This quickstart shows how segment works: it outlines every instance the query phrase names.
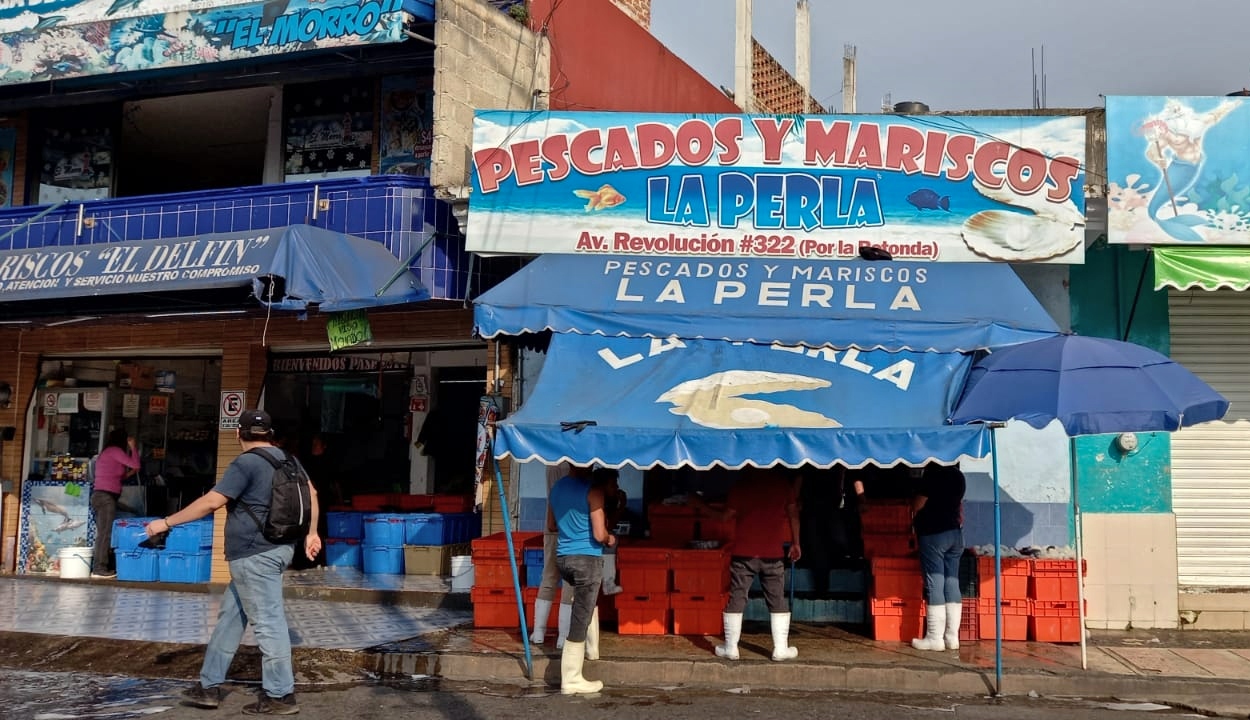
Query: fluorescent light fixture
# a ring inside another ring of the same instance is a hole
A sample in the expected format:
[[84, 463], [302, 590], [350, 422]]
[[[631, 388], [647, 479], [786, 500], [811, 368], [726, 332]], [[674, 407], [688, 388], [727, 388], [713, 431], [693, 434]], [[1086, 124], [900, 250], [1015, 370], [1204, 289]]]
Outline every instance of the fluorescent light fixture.
[[150, 314], [145, 315], [146, 318], [194, 317], [197, 316], [215, 316], [245, 314], [247, 310], [213, 310], [211, 311], [197, 311], [177, 312]]
[[29, 324], [33, 321], [29, 320], [0, 320], [0, 325], [16, 325]]
[[44, 326], [49, 327], [53, 327], [100, 319], [99, 316], [81, 316], [79, 317], [48, 323]]

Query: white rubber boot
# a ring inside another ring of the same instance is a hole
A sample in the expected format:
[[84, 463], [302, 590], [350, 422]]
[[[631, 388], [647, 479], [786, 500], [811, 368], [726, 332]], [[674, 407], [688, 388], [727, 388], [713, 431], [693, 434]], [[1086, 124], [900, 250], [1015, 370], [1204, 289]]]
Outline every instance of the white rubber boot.
[[723, 613], [724, 643], [715, 647], [715, 654], [719, 657], [731, 660], [736, 660], [740, 658], [738, 646], [740, 641], [743, 618], [743, 613]]
[[617, 574], [617, 562], [615, 553], [603, 554], [603, 568], [602, 591], [604, 595], [612, 595], [619, 594], [624, 589], [616, 582]]
[[552, 601], [539, 598], [535, 600], [534, 611], [534, 624], [530, 638], [532, 643], [538, 645], [543, 645], [545, 638], [545, 630], [547, 626], [552, 605]]
[[599, 660], [600, 655], [599, 648], [600, 632], [598, 607], [593, 610], [587, 629], [587, 635], [585, 643], [586, 660]]
[[947, 605], [931, 605], [927, 605], [927, 612], [925, 620], [926, 633], [923, 638], [913, 639], [912, 644], [914, 648], [920, 650], [937, 651], [946, 650], [943, 634], [946, 629]]
[[561, 658], [561, 693], [565, 695], [580, 694], [590, 694], [600, 692], [603, 687], [602, 681], [589, 681], [583, 677], [582, 672], [585, 659], [585, 643], [568, 641], [564, 645]]
[[570, 629], [571, 621], [572, 605], [561, 603], [558, 612], [558, 635], [556, 643], [556, 649], [562, 649], [563, 648]]
[[946, 603], [946, 617], [944, 639], [946, 649], [951, 650], [959, 650], [959, 637], [963, 606], [962, 602]]
[[797, 648], [788, 645], [788, 639], [791, 617], [791, 613], [770, 613], [771, 629], [774, 647], [771, 660], [782, 661], [796, 658], [798, 654]]

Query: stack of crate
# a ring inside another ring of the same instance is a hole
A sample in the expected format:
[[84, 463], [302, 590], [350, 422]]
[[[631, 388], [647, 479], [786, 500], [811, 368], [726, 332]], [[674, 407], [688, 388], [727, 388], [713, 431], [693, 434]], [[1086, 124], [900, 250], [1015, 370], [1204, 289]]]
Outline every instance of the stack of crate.
[[327, 538], [325, 546], [326, 565], [334, 567], [348, 567], [360, 569], [362, 565], [363, 513], [345, 510], [327, 511]]
[[516, 595], [513, 582], [512, 563], [516, 563], [520, 582], [525, 583], [527, 579], [526, 562], [527, 550], [538, 550], [537, 558], [541, 558], [543, 536], [541, 532], [512, 532], [512, 556], [508, 551], [508, 537], [502, 532], [471, 540], [471, 547], [474, 569], [474, 586], [471, 591], [475, 627], [499, 627], [514, 628], [520, 625]]
[[925, 606], [923, 598], [923, 577], [918, 557], [877, 557], [870, 559], [871, 577], [871, 595], [870, 604], [873, 622], [873, 638], [879, 641], [906, 641], [923, 636], [923, 621], [925, 614]]
[[404, 544], [406, 529], [405, 515], [395, 513], [365, 513], [362, 518], [363, 538], [361, 549], [363, 571], [368, 574], [404, 574]]
[[865, 557], [904, 557], [916, 552], [915, 540], [911, 528], [910, 502], [904, 500], [872, 500], [861, 514], [862, 536]]
[[[1082, 629], [1080, 625], [1078, 577], [1076, 559], [1036, 559], [1031, 561], [1029, 584], [1030, 615], [1028, 621], [1028, 635], [1030, 639], [1043, 642], [1075, 643], [1080, 642]], [[1082, 574], [1087, 570], [1082, 562]]]
[[145, 526], [158, 518], [153, 517], [120, 518], [114, 521], [111, 542], [115, 555], [118, 580], [140, 582], [201, 583], [209, 581], [211, 573], [211, 552], [213, 536], [213, 519], [209, 517], [177, 525], [170, 530], [163, 550], [144, 549], [138, 545], [147, 538]]
[[669, 604], [672, 611], [673, 633], [679, 635], [719, 635], [723, 628], [723, 613], [726, 602], [729, 583], [729, 552], [723, 549], [673, 549], [670, 554], [669, 565], [672, 592], [669, 597]]
[[993, 639], [997, 638], [996, 617], [996, 604], [1002, 608], [1002, 640], [1026, 640], [1028, 636], [1028, 621], [1030, 613], [1029, 586], [1031, 563], [1030, 559], [1017, 557], [1005, 557], [1001, 559], [1002, 598], [997, 597], [995, 587], [995, 557], [991, 556], [978, 556], [978, 592], [977, 609], [980, 639]]
[[481, 516], [471, 512], [443, 513], [410, 513], [404, 516], [405, 529], [404, 546], [404, 573], [411, 575], [430, 575], [449, 576], [452, 556], [469, 554], [469, 540], [480, 535]]
[[618, 621], [618, 633], [622, 635], [664, 635], [669, 633], [672, 614], [670, 602], [672, 548], [654, 539], [650, 542], [628, 543], [617, 547], [618, 582], [624, 591], [614, 598]]

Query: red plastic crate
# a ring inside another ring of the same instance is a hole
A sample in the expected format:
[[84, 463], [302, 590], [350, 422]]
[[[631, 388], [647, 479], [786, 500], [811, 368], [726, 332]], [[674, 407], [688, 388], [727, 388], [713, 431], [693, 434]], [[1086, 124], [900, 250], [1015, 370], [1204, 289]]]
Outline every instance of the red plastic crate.
[[[511, 566], [507, 558], [479, 558], [475, 556], [473, 560], [474, 570], [474, 587], [495, 588], [506, 588], [511, 590], [513, 586], [513, 580]], [[527, 583], [525, 568], [518, 563], [519, 582], [524, 587]]]
[[705, 550], [676, 550], [671, 551], [669, 562], [673, 593], [702, 594], [727, 592], [729, 584], [729, 553], [722, 549]]
[[905, 502], [874, 501], [868, 504], [861, 516], [861, 524], [863, 533], [878, 534], [909, 534], [911, 525], [911, 515], [910, 504]]
[[1028, 624], [1029, 638], [1041, 642], [1064, 643], [1079, 643], [1081, 638], [1081, 627], [1078, 609], [1079, 603], [1075, 600], [1070, 602], [1056, 602], [1034, 601]]
[[998, 602], [993, 598], [979, 598], [977, 607], [979, 630], [981, 639], [996, 639], [996, 626], [995, 603], [1002, 605], [1003, 625], [1003, 641], [1022, 641], [1028, 639], [1028, 621], [1031, 609], [1028, 599], [1004, 599]]
[[862, 536], [865, 556], [871, 558], [882, 556], [895, 557], [906, 556], [915, 552], [914, 538], [911, 534], [881, 533], [870, 533], [864, 532]]
[[[539, 591], [539, 587], [527, 587], [522, 590], [526, 611], [527, 627], [533, 631], [535, 619], [534, 612], [534, 607]], [[558, 591], [552, 601], [552, 608], [546, 626], [549, 629], [558, 629], [560, 594]], [[603, 614], [601, 610], [601, 625]]]
[[980, 639], [979, 630], [979, 618], [976, 598], [964, 598], [962, 601], [962, 609], [960, 626], [959, 631], [959, 641], [964, 642], [976, 641]]
[[469, 495], [435, 494], [432, 497], [432, 505], [434, 512], [443, 513], [452, 513], [469, 512], [473, 511], [473, 497]]
[[618, 582], [627, 592], [640, 594], [663, 593], [669, 592], [670, 580], [669, 566], [672, 549], [653, 544], [631, 544], [620, 545], [617, 550], [617, 560]]
[[515, 595], [512, 588], [491, 588], [475, 586], [471, 591], [470, 595], [474, 611], [474, 627], [520, 628], [520, 622]]
[[883, 555], [874, 557], [870, 559], [870, 566], [873, 574], [880, 572], [904, 572], [908, 573], [917, 572], [921, 572], [921, 566], [918, 556], [898, 557], [885, 556]]
[[[498, 559], [507, 560], [508, 556], [507, 539], [502, 531], [491, 535], [474, 539], [470, 542], [475, 565], [479, 559]], [[527, 548], [542, 547], [543, 537], [542, 532], [512, 532], [513, 551], [519, 567], [523, 562], [523, 551]]]
[[723, 614], [728, 595], [724, 593], [702, 594], [692, 594], [672, 593], [669, 599], [672, 612], [673, 633], [677, 635], [720, 635], [723, 631]]
[[398, 508], [402, 511], [408, 512], [427, 511], [434, 509], [434, 496], [430, 494], [399, 494], [396, 498], [398, 502]]
[[923, 636], [924, 602], [919, 599], [890, 598], [880, 600], [874, 599], [870, 603], [875, 641], [902, 642]]
[[1029, 582], [1029, 598], [1046, 602], [1076, 602], [1079, 597], [1078, 579], [1076, 569], [1076, 560], [1033, 560]]
[[367, 493], [354, 495], [350, 499], [351, 510], [363, 512], [380, 512], [386, 510], [397, 510], [399, 506], [398, 493]]
[[874, 598], [923, 598], [924, 584], [923, 574], [918, 570], [910, 572], [874, 571], [872, 577], [872, 594]]
[[[1001, 558], [1003, 600], [1028, 600], [1029, 578], [1031, 567], [1030, 560], [1025, 558]], [[978, 597], [986, 599], [995, 599], [995, 558], [991, 556], [977, 556], [979, 582], [978, 589]]]
[[671, 622], [671, 613], [668, 593], [643, 594], [626, 592], [615, 596], [617, 616], [618, 635], [668, 635]]

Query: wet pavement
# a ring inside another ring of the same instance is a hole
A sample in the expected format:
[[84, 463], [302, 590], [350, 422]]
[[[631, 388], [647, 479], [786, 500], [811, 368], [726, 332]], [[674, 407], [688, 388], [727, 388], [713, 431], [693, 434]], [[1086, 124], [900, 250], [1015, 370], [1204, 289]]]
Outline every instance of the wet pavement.
[[[334, 575], [310, 571], [289, 574], [287, 593], [297, 675], [301, 688], [369, 684], [381, 677], [437, 677], [441, 683], [477, 683], [542, 696], [558, 685], [559, 657], [551, 642], [533, 649], [533, 673], [528, 675], [518, 630], [473, 629], [471, 612], [456, 608], [465, 600], [439, 586], [443, 579], [385, 576], [390, 588], [372, 587], [367, 577], [343, 577], [344, 588], [326, 584]], [[710, 691], [749, 687], [802, 691], [875, 691], [945, 693], [966, 697], [991, 695], [994, 685], [994, 642], [965, 642], [958, 652], [920, 653], [905, 643], [876, 642], [843, 627], [795, 623], [790, 640], [801, 652], [795, 662], [775, 663], [769, 659], [771, 641], [766, 624], [747, 622], [744, 631], [741, 662], [733, 663], [714, 658], [712, 636], [624, 636], [604, 631], [600, 662], [587, 662], [586, 676], [606, 681], [612, 688], [649, 687]], [[165, 588], [113, 582], [74, 582], [7, 576], [0, 578], [0, 666], [50, 672], [121, 673], [133, 677], [194, 679], [215, 617], [220, 588]], [[1131, 632], [1094, 632], [1090, 638], [1089, 670], [1081, 670], [1079, 646], [1026, 642], [1004, 642], [1004, 693], [1012, 697], [1044, 696], [1120, 697], [1161, 700], [1211, 713], [1245, 718], [1250, 707], [1250, 633], [1140, 630]], [[248, 636], [232, 670], [231, 679], [252, 684], [259, 678], [259, 657]], [[159, 682], [152, 694], [156, 708], [163, 690]]]

